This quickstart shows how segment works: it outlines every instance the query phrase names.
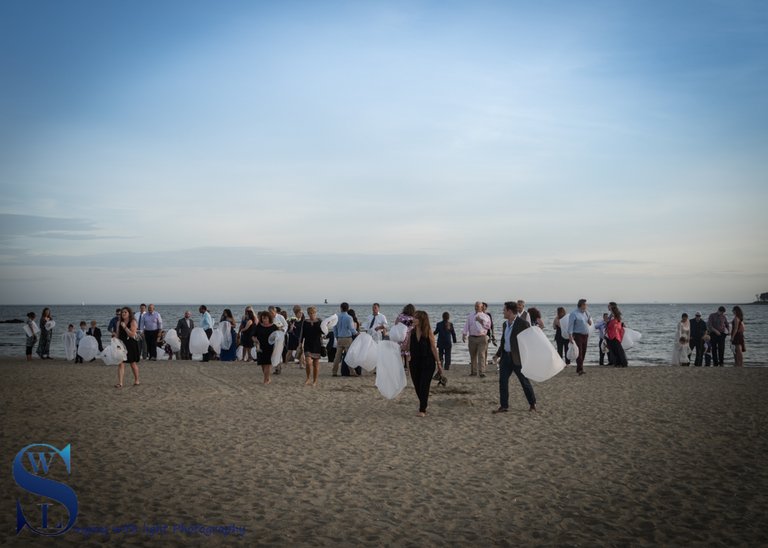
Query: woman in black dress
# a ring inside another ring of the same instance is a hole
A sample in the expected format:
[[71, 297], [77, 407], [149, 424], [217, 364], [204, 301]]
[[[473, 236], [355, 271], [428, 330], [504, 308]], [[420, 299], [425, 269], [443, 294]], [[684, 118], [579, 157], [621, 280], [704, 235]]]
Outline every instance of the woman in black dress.
[[264, 377], [263, 384], [267, 385], [271, 383], [271, 359], [274, 347], [269, 341], [269, 336], [278, 330], [278, 326], [272, 323], [272, 317], [268, 311], [262, 311], [257, 314], [259, 322], [255, 327], [255, 338], [258, 342], [259, 348], [257, 352], [257, 364], [262, 367]]
[[[134, 378], [134, 386], [140, 385], [138, 363], [140, 360], [139, 344], [136, 338], [138, 325], [131, 308], [127, 307], [122, 307], [120, 314], [120, 319], [117, 331], [117, 336], [123, 343], [127, 352], [127, 360], [130, 364]], [[122, 389], [123, 385], [125, 364], [122, 360], [118, 366], [118, 383], [114, 386]]]
[[411, 376], [419, 401], [419, 417], [426, 416], [430, 386], [436, 367], [441, 376], [444, 372], [440, 360], [429, 318], [426, 312], [420, 310], [415, 312], [413, 324], [414, 328], [410, 335], [409, 342], [410, 360], [409, 367]]
[[[309, 306], [307, 312], [309, 317], [304, 319], [301, 328], [301, 343], [303, 347], [306, 375], [306, 380], [305, 385], [317, 386], [318, 381], [322, 342], [322, 331], [320, 328], [321, 321], [317, 316], [317, 308], [313, 306]], [[310, 381], [310, 370], [312, 373], [312, 381]]]
[[251, 351], [254, 345], [254, 334], [257, 321], [256, 317], [251, 306], [245, 308], [245, 313], [241, 322], [239, 333], [240, 337], [240, 345], [243, 347], [242, 360], [248, 362], [252, 360]]
[[52, 359], [49, 354], [50, 352], [50, 345], [53, 334], [53, 329], [46, 326], [52, 319], [50, 308], [44, 308], [39, 322], [40, 330], [40, 337], [37, 352], [41, 359]]

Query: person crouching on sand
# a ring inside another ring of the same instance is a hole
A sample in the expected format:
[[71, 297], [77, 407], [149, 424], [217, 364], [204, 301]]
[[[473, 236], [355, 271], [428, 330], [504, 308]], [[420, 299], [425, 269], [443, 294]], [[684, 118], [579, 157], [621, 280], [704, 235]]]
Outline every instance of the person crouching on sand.
[[[138, 363], [140, 360], [140, 355], [139, 344], [137, 340], [138, 328], [138, 323], [129, 307], [122, 307], [120, 315], [120, 321], [117, 328], [117, 336], [123, 343], [127, 352], [127, 360], [130, 364], [134, 378], [134, 386], [140, 385]], [[118, 366], [118, 384], [115, 385], [116, 388], [122, 388], [124, 379], [125, 362], [121, 361]]]

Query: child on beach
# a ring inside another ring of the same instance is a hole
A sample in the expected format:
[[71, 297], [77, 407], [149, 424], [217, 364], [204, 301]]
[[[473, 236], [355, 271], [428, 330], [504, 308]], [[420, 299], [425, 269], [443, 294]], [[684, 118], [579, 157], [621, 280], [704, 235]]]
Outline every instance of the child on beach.
[[67, 330], [63, 335], [63, 339], [65, 355], [65, 358], [67, 361], [74, 360], [76, 355], [76, 337], [75, 328], [73, 324], [69, 324]]
[[82, 357], [77, 353], [81, 340], [86, 336], [87, 324], [85, 321], [81, 321], [79, 325], [80, 329], [76, 331], [75, 350], [75, 363], [83, 363], [84, 361]]
[[36, 316], [34, 312], [28, 312], [27, 317], [26, 324], [24, 329], [26, 337], [26, 360], [31, 362], [33, 348], [38, 339], [37, 334], [40, 330], [35, 321]]
[[437, 347], [439, 354], [439, 359], [443, 364], [446, 371], [450, 369], [452, 344], [457, 342], [457, 339], [453, 324], [450, 320], [450, 315], [448, 311], [442, 313], [442, 321], [437, 323], [433, 334], [437, 336]]
[[705, 366], [707, 367], [711, 366], [712, 359], [712, 355], [711, 338], [708, 332], [703, 336], [704, 346], [704, 356]]
[[680, 336], [675, 346], [673, 353], [672, 365], [689, 366], [690, 364], [690, 359], [691, 349], [688, 343], [688, 339], [684, 336]]

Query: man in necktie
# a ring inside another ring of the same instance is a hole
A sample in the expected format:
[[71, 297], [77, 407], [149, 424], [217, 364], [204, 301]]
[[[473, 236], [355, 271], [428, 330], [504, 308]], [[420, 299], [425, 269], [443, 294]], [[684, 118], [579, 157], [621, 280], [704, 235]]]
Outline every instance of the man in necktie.
[[384, 334], [388, 326], [386, 315], [380, 313], [380, 306], [377, 302], [372, 305], [372, 313], [368, 318], [364, 327], [370, 336], [375, 340], [382, 340]]
[[189, 349], [189, 345], [191, 333], [194, 327], [194, 322], [191, 317], [191, 313], [185, 310], [184, 317], [178, 320], [176, 328], [177, 333], [181, 342], [180, 359], [185, 360], [191, 360], [192, 357]]
[[530, 327], [529, 323], [518, 315], [518, 307], [516, 301], [510, 301], [504, 303], [504, 313], [505, 321], [502, 330], [502, 340], [494, 359], [500, 359], [499, 383], [500, 401], [499, 408], [493, 412], [494, 414], [508, 412], [509, 402], [509, 380], [513, 372], [517, 376], [529, 405], [529, 411], [536, 411], [536, 398], [530, 381], [523, 375], [517, 336], [521, 332]]

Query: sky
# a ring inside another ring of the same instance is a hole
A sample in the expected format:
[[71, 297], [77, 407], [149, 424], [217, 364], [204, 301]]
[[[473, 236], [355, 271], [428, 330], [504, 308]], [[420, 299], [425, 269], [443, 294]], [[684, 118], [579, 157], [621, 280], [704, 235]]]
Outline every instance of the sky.
[[768, 289], [768, 2], [735, 0], [655, 1], [279, 1], [156, 1], [3, 0], [0, 9], [0, 304], [255, 302], [498, 302], [522, 297], [530, 302], [571, 302], [583, 297], [596, 302], [747, 302]]

